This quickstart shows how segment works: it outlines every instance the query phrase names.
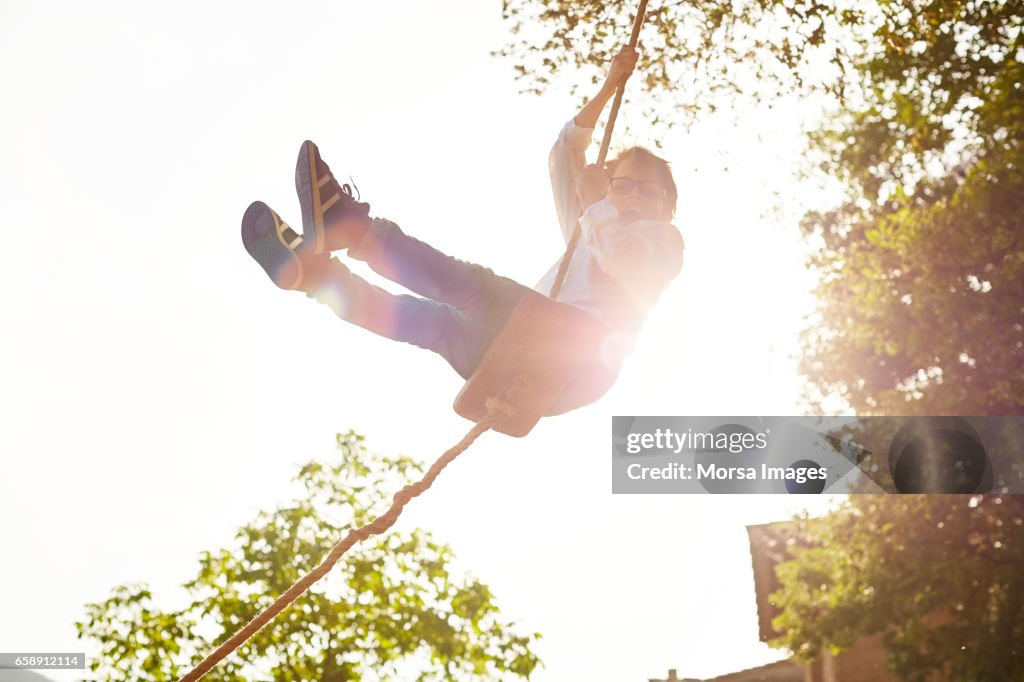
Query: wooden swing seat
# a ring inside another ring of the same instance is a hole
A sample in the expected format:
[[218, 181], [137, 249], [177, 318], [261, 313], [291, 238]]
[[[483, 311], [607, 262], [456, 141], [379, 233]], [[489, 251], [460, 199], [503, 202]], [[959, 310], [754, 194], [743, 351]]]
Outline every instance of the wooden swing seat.
[[459, 415], [477, 423], [489, 415], [486, 403], [489, 398], [501, 398], [513, 406], [513, 413], [500, 420], [493, 428], [498, 432], [517, 437], [525, 436], [549, 410], [572, 379], [593, 364], [606, 331], [602, 323], [579, 309], [531, 291], [523, 297], [485, 353], [480, 363], [456, 398], [454, 408]]

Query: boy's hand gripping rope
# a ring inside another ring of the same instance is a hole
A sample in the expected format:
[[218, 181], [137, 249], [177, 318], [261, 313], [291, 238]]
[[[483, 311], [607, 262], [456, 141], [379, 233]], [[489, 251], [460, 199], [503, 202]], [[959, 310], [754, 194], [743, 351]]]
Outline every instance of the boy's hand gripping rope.
[[[394, 495], [392, 504], [387, 512], [361, 527], [350, 530], [342, 540], [337, 543], [320, 565], [298, 580], [274, 602], [233, 635], [184, 677], [180, 678], [179, 682], [192, 682], [200, 679], [218, 663], [260, 630], [271, 620], [300, 596], [314, 583], [329, 572], [341, 557], [355, 544], [373, 535], [381, 534], [393, 525], [408, 502], [430, 488], [435, 479], [444, 468], [467, 449], [481, 435], [490, 429], [503, 418], [516, 413], [513, 405], [506, 399], [492, 397], [485, 402], [489, 413], [482, 420], [474, 425], [462, 440], [439, 457], [420, 480], [406, 486]], [[514, 387], [505, 394], [510, 398], [516, 387]], [[519, 381], [527, 381], [524, 376]]]
[[[577, 221], [562, 259], [549, 295], [551, 299], [556, 300], [564, 282], [571, 259], [581, 236], [581, 228], [579, 222]], [[612, 133], [623, 97], [625, 86], [625, 80], [617, 87], [596, 165], [603, 166], [609, 149]], [[648, 0], [640, 0], [630, 39], [629, 46], [635, 48], [638, 42], [639, 34], [645, 18]]]

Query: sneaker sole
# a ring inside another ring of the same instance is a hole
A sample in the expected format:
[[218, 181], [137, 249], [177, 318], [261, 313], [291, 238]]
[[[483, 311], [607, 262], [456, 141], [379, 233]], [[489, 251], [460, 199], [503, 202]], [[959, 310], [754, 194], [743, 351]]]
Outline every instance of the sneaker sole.
[[304, 239], [313, 244], [313, 252], [318, 254], [323, 252], [325, 247], [325, 237], [323, 221], [323, 212], [321, 207], [317, 185], [318, 181], [316, 169], [316, 155], [312, 142], [306, 140], [302, 146], [296, 166], [295, 184], [300, 203]]
[[242, 241], [248, 253], [260, 265], [275, 284], [282, 289], [293, 290], [298, 288], [303, 276], [303, 265], [293, 251], [302, 240], [271, 208], [258, 200], [250, 205], [243, 216], [241, 228]]

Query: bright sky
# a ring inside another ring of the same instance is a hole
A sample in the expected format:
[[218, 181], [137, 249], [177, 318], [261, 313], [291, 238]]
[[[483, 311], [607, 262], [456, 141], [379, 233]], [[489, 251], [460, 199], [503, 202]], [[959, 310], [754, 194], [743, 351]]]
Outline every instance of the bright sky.
[[[558, 129], [576, 111], [566, 92], [519, 96], [508, 65], [488, 55], [507, 40], [498, 2], [285, 3], [0, 3], [0, 88], [5, 102], [0, 129], [0, 191], [6, 228], [0, 349], [0, 511], [0, 651], [76, 651], [85, 648], [72, 629], [86, 602], [103, 600], [114, 585], [143, 580], [165, 595], [193, 575], [199, 551], [229, 544], [236, 527], [286, 499], [297, 463], [333, 452], [333, 434], [352, 428], [368, 436], [369, 447], [431, 461], [470, 427], [450, 409], [462, 382], [440, 358], [347, 325], [301, 295], [278, 291], [243, 250], [239, 218], [250, 201], [261, 198], [298, 226], [292, 177], [300, 141], [315, 139], [336, 173], [353, 175], [373, 210], [441, 249], [532, 285], [562, 251], [546, 173], [547, 152]], [[799, 155], [798, 116], [786, 108], [671, 134], [664, 142], [681, 190], [678, 224], [687, 242], [686, 265], [647, 322], [638, 348], [613, 391], [597, 404], [540, 424], [526, 440], [487, 434], [405, 513], [401, 526], [427, 528], [456, 551], [460, 566], [490, 584], [506, 616], [545, 636], [537, 648], [546, 665], [533, 679], [641, 682], [677, 667], [681, 676], [704, 677], [758, 665], [781, 657], [759, 643], [745, 525], [786, 518], [800, 501], [782, 497], [611, 496], [609, 441], [612, 414], [797, 414], [796, 336], [812, 304], [797, 225], [764, 217], [782, 199], [799, 201], [800, 187], [788, 179]]]

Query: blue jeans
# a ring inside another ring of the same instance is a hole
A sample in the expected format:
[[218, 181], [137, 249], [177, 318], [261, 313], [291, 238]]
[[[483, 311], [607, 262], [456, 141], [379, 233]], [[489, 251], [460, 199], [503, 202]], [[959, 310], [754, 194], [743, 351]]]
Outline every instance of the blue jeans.
[[363, 242], [348, 252], [351, 257], [364, 261], [377, 273], [422, 296], [395, 295], [371, 284], [336, 261], [315, 298], [329, 305], [339, 317], [387, 338], [412, 344], [439, 354], [464, 378], [468, 378], [479, 364], [486, 350], [522, 297], [529, 289], [484, 267], [453, 258], [406, 234], [394, 223], [384, 219], [374, 219]]

